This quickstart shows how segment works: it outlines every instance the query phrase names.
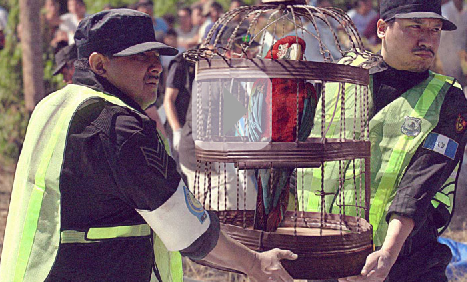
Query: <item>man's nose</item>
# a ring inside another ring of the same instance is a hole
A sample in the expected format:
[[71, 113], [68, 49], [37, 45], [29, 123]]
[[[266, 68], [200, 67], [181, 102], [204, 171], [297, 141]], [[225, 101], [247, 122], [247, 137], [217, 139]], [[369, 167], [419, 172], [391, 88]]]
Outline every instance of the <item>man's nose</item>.
[[429, 29], [422, 29], [420, 32], [419, 41], [419, 45], [422, 45], [427, 47], [431, 47], [436, 39], [437, 41], [439, 36], [439, 35], [431, 31], [433, 30]]
[[150, 70], [151, 72], [155, 72], [159, 73], [162, 72], [162, 65], [159, 56], [151, 56], [149, 62], [150, 60]]

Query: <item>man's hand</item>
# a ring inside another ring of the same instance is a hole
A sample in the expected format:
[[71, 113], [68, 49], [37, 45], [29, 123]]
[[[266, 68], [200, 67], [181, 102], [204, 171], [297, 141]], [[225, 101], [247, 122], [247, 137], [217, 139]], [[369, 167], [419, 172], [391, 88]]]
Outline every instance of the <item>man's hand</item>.
[[172, 143], [173, 145], [173, 149], [178, 152], [179, 150], [179, 146], [181, 137], [181, 133], [182, 129], [180, 128], [178, 129], [173, 131], [173, 139]]
[[281, 282], [293, 282], [293, 278], [289, 275], [280, 262], [283, 259], [295, 260], [297, 255], [287, 250], [275, 249], [261, 253], [251, 250], [239, 242], [234, 240], [228, 235], [221, 231], [219, 237], [216, 247], [203, 259], [214, 264], [241, 271], [249, 276], [248, 277], [253, 281], [262, 282], [270, 282], [274, 281]]
[[414, 225], [414, 221], [410, 218], [401, 216], [396, 214], [393, 214], [390, 219], [385, 239], [383, 245], [380, 250], [372, 253], [368, 256], [360, 275], [339, 279], [340, 282], [347, 281], [377, 281], [375, 282], [383, 281], [389, 273], [397, 258], [405, 241], [413, 229]]
[[352, 281], [371, 281], [380, 282], [384, 281], [397, 258], [392, 256], [389, 252], [381, 249], [381, 250], [371, 253], [367, 258], [364, 266], [362, 269], [361, 274], [357, 276], [353, 276], [339, 279], [339, 282]]
[[276, 248], [269, 251], [264, 252], [260, 253], [256, 253], [256, 257], [255, 262], [247, 273], [248, 277], [254, 281], [262, 282], [263, 281], [278, 281], [276, 282], [288, 281], [292, 282], [294, 280], [283, 267], [279, 260], [283, 260], [281, 259], [295, 260], [298, 256], [292, 252], [288, 250], [283, 250]]

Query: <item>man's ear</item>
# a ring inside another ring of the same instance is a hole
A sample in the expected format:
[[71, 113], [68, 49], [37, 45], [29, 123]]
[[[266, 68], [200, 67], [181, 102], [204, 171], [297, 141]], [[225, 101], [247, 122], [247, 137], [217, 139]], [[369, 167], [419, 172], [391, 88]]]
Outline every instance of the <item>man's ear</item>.
[[97, 74], [105, 77], [106, 71], [106, 65], [109, 59], [105, 56], [102, 54], [95, 52], [93, 52], [89, 57], [89, 64], [92, 71]]
[[379, 19], [377, 23], [377, 35], [380, 39], [384, 38], [386, 31], [388, 27], [388, 23], [381, 19]]

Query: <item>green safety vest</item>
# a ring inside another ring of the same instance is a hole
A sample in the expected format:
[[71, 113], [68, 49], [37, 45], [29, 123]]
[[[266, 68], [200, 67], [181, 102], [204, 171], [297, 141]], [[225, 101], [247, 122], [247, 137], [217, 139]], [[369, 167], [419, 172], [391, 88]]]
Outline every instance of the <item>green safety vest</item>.
[[[60, 224], [61, 220], [59, 180], [66, 143], [68, 130], [73, 116], [80, 105], [90, 99], [100, 98], [114, 104], [134, 110], [116, 97], [95, 91], [87, 87], [72, 84], [44, 98], [37, 106], [31, 117], [20, 157], [17, 166], [7, 221], [0, 268], [0, 281], [4, 282], [35, 281], [44, 281], [49, 273], [56, 258], [59, 244], [74, 243], [95, 243], [86, 239], [101, 240], [119, 237], [150, 236], [152, 232], [147, 224], [131, 226], [116, 226], [104, 228], [91, 228], [86, 232], [67, 230], [60, 232]], [[154, 247], [156, 264], [163, 282], [183, 281], [181, 257], [179, 252], [169, 252], [159, 238], [154, 235]]]
[[[452, 78], [430, 72], [429, 78], [412, 88], [388, 105], [375, 115], [372, 112], [373, 104], [370, 92], [368, 101], [370, 118], [369, 126], [371, 147], [371, 181], [370, 222], [373, 227], [375, 246], [381, 246], [384, 241], [387, 229], [387, 223], [385, 217], [400, 182], [411, 159], [418, 148], [437, 124], [439, 119], [439, 114], [446, 93], [451, 86], [460, 87], [459, 83], [454, 83]], [[362, 210], [356, 206], [364, 206], [364, 160], [357, 159], [352, 161], [334, 161], [324, 163], [324, 178], [321, 172], [321, 168], [299, 170], [298, 180], [299, 204], [303, 204], [306, 211], [319, 211], [323, 208], [328, 213], [344, 213], [348, 215], [363, 217]], [[326, 83], [325, 120], [326, 138], [333, 138], [360, 139], [361, 109], [364, 105], [360, 102], [359, 97], [365, 89], [352, 84], [334, 83]], [[322, 99], [316, 111], [315, 124], [310, 137], [321, 137], [321, 123]], [[445, 185], [443, 193], [438, 193], [435, 198], [448, 205], [449, 201], [445, 195], [453, 196], [454, 185]], [[345, 123], [341, 118], [341, 91], [340, 87], [344, 87], [345, 97]], [[318, 194], [323, 185], [325, 193], [325, 206], [321, 207], [321, 198]], [[412, 126], [414, 122], [418, 124], [415, 135]], [[339, 130], [345, 124], [345, 130]], [[447, 181], [453, 184], [452, 178]], [[340, 186], [342, 193], [337, 192]], [[303, 192], [299, 193], [302, 186]]]

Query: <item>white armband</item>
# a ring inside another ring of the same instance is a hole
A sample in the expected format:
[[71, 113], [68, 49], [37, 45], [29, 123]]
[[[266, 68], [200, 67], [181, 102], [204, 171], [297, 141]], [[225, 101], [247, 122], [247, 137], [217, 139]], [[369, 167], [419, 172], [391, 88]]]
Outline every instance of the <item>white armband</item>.
[[184, 249], [188, 247], [208, 229], [210, 224], [210, 220], [209, 215], [198, 200], [194, 196], [186, 187], [181, 180], [180, 184], [174, 194], [163, 204], [155, 210], [151, 211], [137, 209], [137, 211], [151, 227], [160, 238], [168, 250], [172, 251], [176, 251]]

